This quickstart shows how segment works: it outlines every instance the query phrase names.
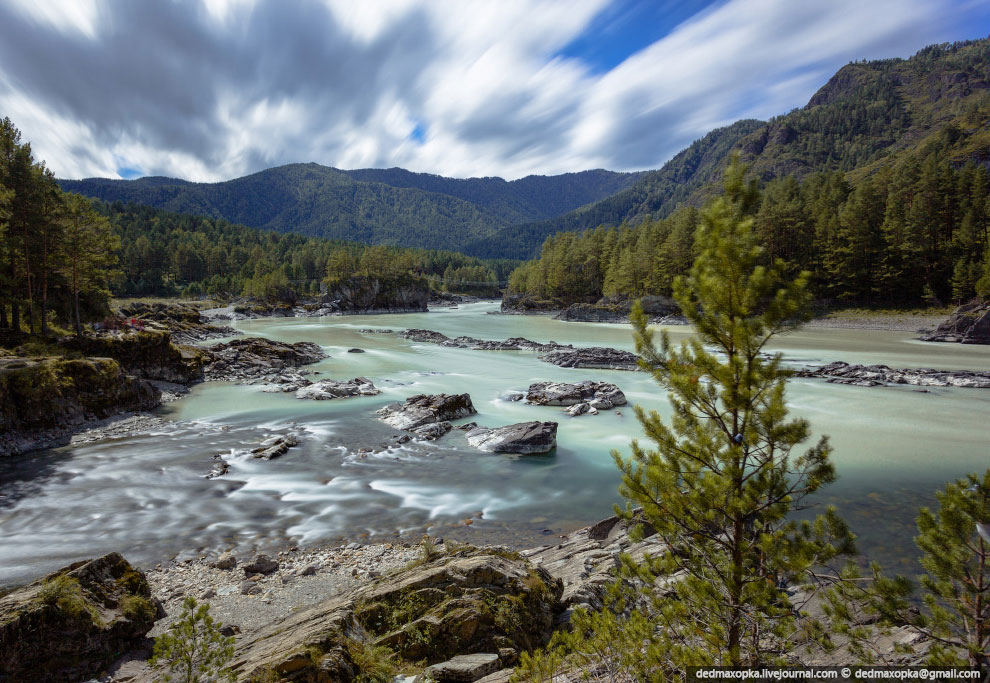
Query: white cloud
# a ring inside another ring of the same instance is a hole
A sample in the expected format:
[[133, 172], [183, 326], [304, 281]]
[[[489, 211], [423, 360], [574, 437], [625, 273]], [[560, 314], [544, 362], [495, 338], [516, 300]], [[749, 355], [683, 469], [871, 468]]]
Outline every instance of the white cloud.
[[[851, 59], [907, 55], [926, 44], [945, 39], [952, 14], [950, 0], [731, 0], [699, 15], [602, 75], [580, 61], [553, 56], [592, 24], [607, 0], [392, 0], [379, 2], [244, 0], [156, 3], [115, 0], [56, 2], [17, 0], [0, 9], [0, 115], [9, 115], [41, 158], [61, 177], [115, 176], [119, 166], [196, 180], [220, 180], [279, 164], [307, 160], [340, 167], [396, 166], [453, 176], [555, 173], [599, 167], [627, 170], [657, 167], [694, 138], [741, 117], [766, 117], [802, 105], [835, 69]], [[422, 143], [409, 138], [418, 123], [428, 131]]]

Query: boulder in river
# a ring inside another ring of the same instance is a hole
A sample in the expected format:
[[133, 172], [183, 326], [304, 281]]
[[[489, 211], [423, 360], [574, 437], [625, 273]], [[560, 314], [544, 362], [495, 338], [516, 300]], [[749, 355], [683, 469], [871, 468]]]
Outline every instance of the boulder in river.
[[534, 421], [493, 428], [477, 427], [467, 432], [466, 437], [469, 444], [484, 451], [502, 453], [525, 454], [549, 453], [556, 445], [556, 435], [558, 423]]
[[434, 440], [448, 433], [452, 428], [450, 422], [446, 421], [431, 423], [416, 428], [410, 431], [416, 434], [419, 439], [424, 440]]
[[301, 388], [295, 392], [295, 396], [300, 399], [327, 400], [359, 396], [367, 396], [376, 395], [381, 393], [370, 380], [363, 377], [359, 377], [348, 381], [328, 380], [322, 380]]
[[563, 348], [552, 350], [541, 357], [542, 360], [561, 367], [572, 368], [590, 368], [634, 371], [639, 369], [638, 363], [639, 357], [634, 353], [606, 347], [588, 347], [584, 348]]
[[614, 384], [587, 380], [577, 383], [549, 382], [542, 382], [531, 384], [526, 394], [527, 402], [538, 405], [561, 406], [568, 406], [595, 401], [599, 403], [593, 407], [600, 409], [607, 409], [615, 406], [627, 404], [624, 393]]
[[266, 440], [258, 447], [251, 451], [253, 457], [266, 460], [271, 460], [282, 456], [291, 448], [297, 446], [300, 442], [296, 436], [290, 434], [288, 435], [276, 436]]
[[960, 307], [944, 322], [938, 326], [934, 333], [921, 337], [922, 341], [943, 342], [956, 342], [966, 344], [990, 344], [990, 301], [986, 302], [975, 300]]
[[207, 357], [204, 363], [205, 377], [210, 380], [239, 381], [272, 378], [288, 368], [295, 368], [322, 360], [327, 356], [317, 344], [309, 342], [286, 343], [263, 338], [252, 337], [232, 340], [226, 343], [218, 344], [203, 350]]
[[416, 395], [409, 398], [403, 403], [394, 403], [376, 411], [382, 420], [391, 426], [401, 429], [411, 430], [427, 424], [454, 420], [471, 415], [476, 414], [470, 395], [465, 393], [461, 394]]
[[136, 646], [150, 630], [161, 609], [160, 605], [153, 601], [147, 580], [140, 570], [133, 568], [120, 554], [112, 553], [99, 558], [77, 562], [0, 598], [0, 681], [82, 681], [98, 676], [119, 654]]

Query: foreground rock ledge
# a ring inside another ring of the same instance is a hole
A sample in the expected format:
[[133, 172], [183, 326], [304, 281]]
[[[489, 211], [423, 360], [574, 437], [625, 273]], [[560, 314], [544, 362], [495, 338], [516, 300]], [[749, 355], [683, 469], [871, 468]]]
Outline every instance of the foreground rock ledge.
[[75, 563], [0, 598], [0, 681], [81, 681], [98, 674], [122, 652], [135, 646], [151, 629], [160, 607], [152, 603], [150, 589], [143, 573], [135, 569], [116, 552], [99, 558]]
[[387, 646], [405, 660], [437, 664], [464, 654], [493, 654], [506, 661], [519, 652], [546, 644], [551, 634], [564, 584], [513, 553], [494, 554], [490, 551], [474, 550], [396, 572], [352, 593], [332, 599], [290, 615], [258, 631], [239, 638], [232, 666], [241, 682], [273, 674], [291, 681], [353, 681], [361, 672], [351, 652], [356, 648], [372, 645]]

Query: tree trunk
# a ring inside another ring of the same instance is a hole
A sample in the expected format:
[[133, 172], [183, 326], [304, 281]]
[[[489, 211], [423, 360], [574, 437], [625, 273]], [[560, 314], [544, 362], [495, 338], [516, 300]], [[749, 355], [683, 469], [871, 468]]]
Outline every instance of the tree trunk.
[[48, 269], [47, 261], [48, 251], [47, 229], [42, 234], [42, 257], [41, 276], [42, 280], [41, 285], [41, 334], [46, 337], [48, 336], [47, 309]]
[[35, 333], [34, 299], [33, 294], [31, 269], [30, 268], [30, 259], [27, 251], [25, 251], [24, 258], [26, 293], [26, 297], [25, 311], [27, 315], [29, 331], [32, 335]]
[[79, 292], [78, 279], [77, 264], [75, 260], [73, 262], [73, 284], [74, 304], [75, 326], [75, 333], [77, 337], [82, 337], [82, 332], [79, 307]]

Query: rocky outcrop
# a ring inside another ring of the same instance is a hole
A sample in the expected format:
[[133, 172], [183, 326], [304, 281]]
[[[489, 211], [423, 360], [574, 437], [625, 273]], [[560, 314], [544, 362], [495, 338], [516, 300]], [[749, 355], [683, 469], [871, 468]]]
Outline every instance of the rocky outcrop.
[[533, 421], [494, 428], [476, 427], [466, 433], [467, 442], [472, 446], [487, 452], [518, 454], [540, 454], [549, 452], [556, 447], [556, 439], [557, 423]]
[[357, 276], [338, 281], [329, 285], [326, 293], [321, 300], [327, 308], [336, 313], [407, 312], [426, 312], [430, 294], [429, 283], [422, 278], [406, 275], [387, 278]]
[[392, 403], [376, 412], [384, 422], [399, 429], [411, 430], [428, 424], [454, 420], [471, 415], [476, 414], [470, 395], [466, 393], [462, 394], [415, 395], [409, 398], [403, 403]]
[[[548, 571], [553, 577], [562, 580], [563, 590], [561, 601], [563, 610], [558, 618], [558, 625], [566, 622], [573, 610], [580, 607], [593, 610], [603, 609], [607, 587], [615, 578], [614, 570], [620, 566], [620, 553], [627, 553], [639, 562], [646, 556], [655, 556], [664, 552], [665, 548], [651, 527], [642, 524], [641, 518], [635, 516], [632, 522], [613, 516], [588, 527], [568, 534], [561, 542], [521, 551], [521, 555]], [[642, 526], [643, 538], [635, 543], [628, 537], [632, 526]]]
[[796, 371], [796, 376], [822, 378], [831, 383], [846, 384], [860, 386], [910, 385], [922, 387], [943, 387], [990, 388], [990, 372], [954, 371], [927, 369], [894, 369], [884, 365], [863, 366], [837, 361], [824, 366]]
[[150, 410], [160, 403], [160, 393], [150, 382], [127, 375], [116, 360], [105, 358], [86, 358], [80, 359], [50, 358], [39, 360], [14, 358], [0, 360], [0, 455], [8, 455], [68, 443], [72, 434], [84, 428], [87, 423], [126, 412]]
[[[506, 293], [503, 297], [500, 310], [504, 314], [556, 314], [575, 302], [557, 298], [542, 299], [533, 295], [525, 293], [520, 294]], [[593, 303], [594, 299], [590, 298], [585, 303]]]
[[407, 329], [400, 333], [401, 337], [418, 343], [432, 343], [451, 348], [466, 348], [474, 350], [491, 350], [500, 351], [507, 350], [511, 351], [526, 350], [545, 352], [557, 349], [573, 348], [569, 345], [562, 345], [552, 341], [544, 344], [519, 337], [515, 337], [504, 341], [486, 340], [465, 336], [453, 338], [436, 331], [421, 329]]
[[300, 399], [327, 400], [359, 396], [368, 396], [377, 395], [381, 393], [370, 380], [363, 377], [359, 377], [348, 381], [328, 380], [322, 380], [296, 390], [295, 397]]
[[510, 654], [538, 647], [549, 640], [563, 586], [546, 572], [511, 554], [498, 554], [481, 550], [465, 550], [392, 574], [358, 590], [293, 613], [239, 639], [232, 667], [241, 682], [275, 672], [281, 680], [296, 681], [330, 680], [351, 681], [360, 675], [360, 660], [350, 653], [370, 646], [387, 647], [405, 662], [442, 663], [462, 654]]
[[160, 607], [151, 600], [150, 589], [143, 573], [129, 565], [119, 554], [113, 553], [100, 558], [76, 563], [5, 595], [0, 600], [0, 681], [84, 681], [96, 676], [122, 652], [134, 647], [151, 629]]
[[259, 447], [252, 449], [252, 457], [259, 459], [270, 460], [278, 458], [287, 453], [289, 449], [295, 447], [300, 443], [297, 437], [292, 434], [272, 437], [263, 442]]
[[563, 348], [554, 350], [542, 356], [542, 360], [561, 367], [572, 368], [589, 368], [634, 371], [638, 369], [638, 356], [634, 353], [606, 347], [588, 347], [586, 348]]
[[525, 396], [526, 401], [536, 405], [559, 406], [572, 406], [585, 403], [598, 410], [609, 409], [615, 406], [625, 405], [627, 401], [625, 395], [615, 384], [587, 380], [579, 383], [543, 382], [531, 384]]
[[134, 320], [147, 329], [169, 332], [174, 341], [184, 343], [199, 342], [214, 338], [241, 334], [237, 330], [228, 326], [217, 326], [210, 323], [195, 306], [179, 303], [155, 303], [135, 302], [121, 307], [117, 312], [122, 317], [128, 321]]
[[310, 342], [285, 343], [263, 338], [252, 337], [237, 339], [204, 349], [204, 375], [207, 380], [252, 383], [258, 381], [273, 381], [285, 370], [317, 362], [327, 356], [318, 345]]
[[922, 341], [939, 342], [954, 342], [966, 344], [990, 344], [990, 302], [973, 301], [965, 305], [961, 306], [944, 322], [938, 326], [934, 333], [921, 337]]
[[[637, 299], [615, 296], [602, 298], [594, 304], [584, 303], [573, 303], [554, 317], [555, 319], [574, 322], [629, 323], [631, 310]], [[644, 296], [639, 300], [651, 322], [657, 324], [682, 324], [686, 322], [680, 314], [680, 308], [672, 298], [660, 296]]]
[[209, 356], [204, 350], [191, 346], [174, 344], [170, 331], [146, 331], [114, 332], [64, 340], [59, 344], [69, 350], [79, 352], [87, 356], [112, 358], [118, 361], [128, 373], [144, 379], [184, 384], [189, 384], [203, 379], [203, 363]]

